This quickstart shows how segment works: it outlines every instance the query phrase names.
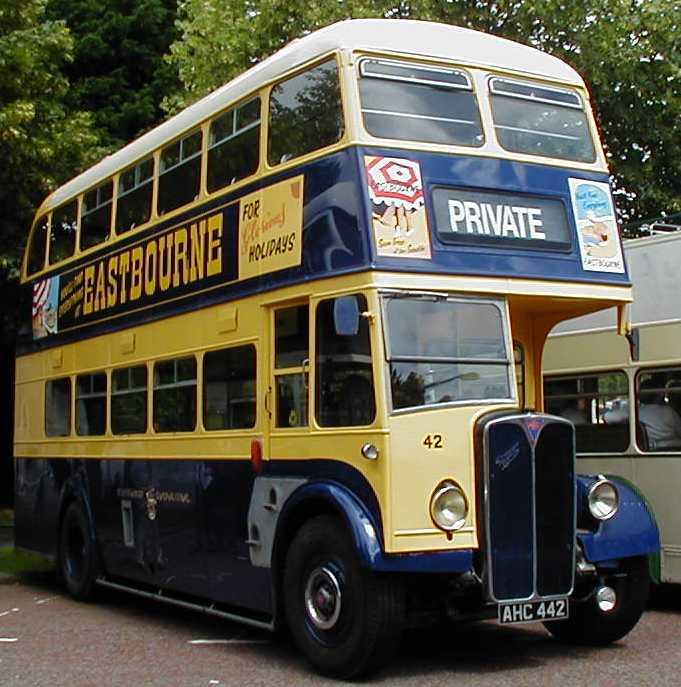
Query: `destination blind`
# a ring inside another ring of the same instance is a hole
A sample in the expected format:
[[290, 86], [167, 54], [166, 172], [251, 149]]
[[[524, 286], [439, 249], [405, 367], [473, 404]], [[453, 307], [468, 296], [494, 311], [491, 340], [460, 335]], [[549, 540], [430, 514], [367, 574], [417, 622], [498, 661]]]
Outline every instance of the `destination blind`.
[[442, 242], [484, 245], [495, 245], [540, 250], [568, 250], [571, 246], [571, 234], [565, 207], [561, 200], [499, 192], [484, 192], [440, 187], [434, 190], [433, 195], [437, 236]]

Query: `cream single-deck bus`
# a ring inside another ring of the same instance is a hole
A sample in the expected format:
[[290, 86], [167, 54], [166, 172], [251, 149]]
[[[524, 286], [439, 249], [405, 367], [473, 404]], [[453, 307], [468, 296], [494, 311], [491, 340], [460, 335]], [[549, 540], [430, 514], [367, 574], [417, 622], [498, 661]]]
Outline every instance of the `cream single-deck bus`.
[[385, 661], [404, 627], [426, 620], [495, 617], [502, 623], [541, 621], [562, 640], [604, 644], [623, 637], [639, 619], [647, 593], [646, 557], [659, 548], [655, 526], [627, 484], [574, 473], [573, 426], [542, 411], [540, 359], [547, 333], [563, 319], [630, 302], [631, 292], [615, 222], [608, 172], [583, 81], [567, 64], [528, 47], [457, 27], [409, 21], [365, 20], [339, 23], [298, 40], [55, 191], [37, 211], [22, 270], [32, 324], [16, 360], [16, 542], [24, 548], [53, 555], [72, 596], [86, 599], [97, 586], [113, 587], [265, 628], [287, 625], [299, 647], [320, 672], [348, 679]]
[[615, 312], [608, 311], [576, 319], [560, 326], [550, 338], [545, 351], [545, 379], [546, 409], [557, 414], [570, 413], [576, 426], [578, 468], [583, 471], [616, 475], [635, 485], [647, 500], [659, 527], [662, 541], [661, 557], [653, 560], [653, 578], [659, 581], [681, 583], [681, 512], [678, 506], [678, 490], [681, 485], [681, 287], [681, 231], [625, 241], [624, 248], [633, 284], [632, 329], [629, 343], [615, 333]]

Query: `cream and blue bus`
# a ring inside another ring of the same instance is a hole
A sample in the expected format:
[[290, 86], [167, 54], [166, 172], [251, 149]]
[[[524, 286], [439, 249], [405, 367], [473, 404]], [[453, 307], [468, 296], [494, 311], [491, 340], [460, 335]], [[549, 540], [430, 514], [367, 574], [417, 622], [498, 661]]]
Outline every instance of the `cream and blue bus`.
[[471, 30], [414, 21], [359, 20], [340, 23], [301, 38], [56, 190], [36, 212], [23, 265], [26, 329], [16, 360], [16, 545], [52, 556], [72, 597], [85, 600], [102, 585], [268, 629], [285, 626], [317, 671], [337, 677], [353, 678], [385, 662], [404, 628], [428, 621], [497, 618], [500, 623], [542, 622], [560, 640], [603, 645], [625, 636], [643, 612], [648, 586], [647, 557], [659, 549], [657, 528], [628, 483], [575, 473], [574, 429], [570, 421], [542, 413], [541, 358], [547, 334], [561, 320], [606, 308], [616, 307], [623, 332], [631, 294], [614, 215], [607, 168], [583, 79], [565, 63], [533, 49]]

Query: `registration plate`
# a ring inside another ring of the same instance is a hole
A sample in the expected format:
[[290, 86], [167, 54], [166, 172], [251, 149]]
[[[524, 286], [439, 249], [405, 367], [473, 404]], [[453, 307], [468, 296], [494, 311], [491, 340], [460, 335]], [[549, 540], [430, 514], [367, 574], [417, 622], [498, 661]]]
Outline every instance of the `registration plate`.
[[498, 609], [498, 619], [501, 624], [513, 624], [555, 620], [568, 618], [568, 602], [566, 598], [549, 600], [503, 603], [499, 604]]

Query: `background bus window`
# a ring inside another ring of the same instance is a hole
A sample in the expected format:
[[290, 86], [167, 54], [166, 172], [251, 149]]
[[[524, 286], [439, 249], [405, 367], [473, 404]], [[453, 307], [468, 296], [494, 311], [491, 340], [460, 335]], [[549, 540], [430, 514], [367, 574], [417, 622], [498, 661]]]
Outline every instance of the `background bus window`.
[[[320, 302], [317, 307], [316, 316], [316, 417], [319, 425], [328, 427], [369, 425], [373, 422], [376, 412], [371, 354], [369, 325], [367, 318], [361, 317], [358, 332], [355, 336], [341, 336], [336, 333], [334, 323], [334, 298]], [[358, 294], [357, 299], [360, 313], [367, 311], [367, 302], [365, 296]]]
[[309, 310], [307, 305], [280, 309], [275, 312], [275, 357], [276, 423], [277, 427], [299, 427], [308, 425], [308, 401], [309, 331]]
[[112, 180], [88, 192], [84, 196], [81, 219], [80, 248], [84, 250], [103, 242], [109, 238], [111, 222], [113, 187]]
[[43, 216], [37, 222], [31, 237], [27, 266], [27, 274], [31, 275], [43, 269], [45, 265], [48, 225], [48, 216]]
[[360, 75], [359, 86], [364, 125], [369, 134], [377, 137], [479, 147], [485, 142], [478, 106], [469, 76], [462, 71], [386, 60], [365, 59], [360, 62]]
[[76, 379], [76, 434], [81, 435], [103, 435], [106, 431], [106, 406], [107, 384], [106, 374], [102, 373], [79, 375]]
[[544, 381], [545, 403], [546, 411], [571, 421], [576, 427], [576, 448], [578, 453], [601, 453], [626, 451], [629, 446], [629, 404], [628, 381], [624, 372], [609, 372], [572, 377], [548, 378]]
[[153, 186], [153, 175], [154, 165], [153, 158], [149, 158], [122, 173], [119, 178], [117, 206], [116, 213], [116, 233], [120, 234], [128, 231], [147, 222], [151, 215], [151, 210]]
[[194, 431], [196, 424], [197, 394], [196, 359], [192, 357], [159, 362], [154, 365], [154, 382], [153, 405], [154, 431], [159, 432], [183, 432]]
[[47, 436], [68, 436], [70, 432], [71, 404], [71, 382], [70, 378], [61, 378], [63, 379], [52, 380], [47, 382], [45, 388], [45, 432]]
[[335, 58], [287, 80], [273, 87], [270, 98], [268, 138], [268, 158], [270, 165], [277, 165], [304, 154], [333, 144], [341, 139], [343, 132], [343, 119], [340, 88], [337, 66]]
[[55, 264], [73, 255], [75, 251], [76, 241], [77, 219], [77, 201], [72, 202], [59, 208], [53, 212], [52, 217], [50, 235], [49, 264]]
[[207, 430], [253, 428], [256, 421], [256, 351], [254, 345], [250, 345], [205, 353], [203, 361], [204, 425]]
[[494, 78], [490, 80], [490, 97], [496, 135], [502, 147], [510, 151], [582, 162], [595, 162], [596, 154], [581, 96], [577, 92], [537, 85], [536, 83]]
[[161, 215], [191, 202], [198, 198], [200, 188], [202, 132], [197, 131], [166, 147], [161, 151], [158, 190], [158, 214]]
[[112, 434], [136, 434], [145, 433], [147, 428], [147, 367], [142, 365], [133, 367], [113, 370], [112, 375], [111, 420]]
[[254, 173], [259, 164], [260, 120], [261, 98], [256, 98], [241, 106], [228, 111], [214, 120], [210, 126], [207, 174], [207, 190], [212, 192], [229, 185]]
[[637, 440], [642, 450], [654, 452], [658, 451], [681, 450], [681, 367], [662, 370], [639, 371], [636, 377], [637, 403]]

